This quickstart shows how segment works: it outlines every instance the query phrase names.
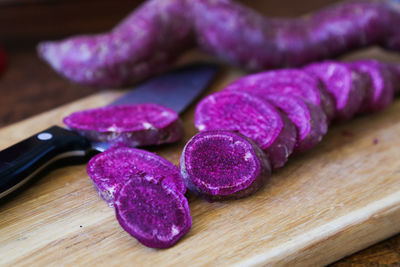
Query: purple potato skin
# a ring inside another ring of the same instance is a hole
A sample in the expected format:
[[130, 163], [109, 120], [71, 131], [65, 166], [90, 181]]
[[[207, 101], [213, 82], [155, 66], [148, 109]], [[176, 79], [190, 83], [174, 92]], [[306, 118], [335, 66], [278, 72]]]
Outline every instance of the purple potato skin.
[[112, 106], [90, 109], [76, 112], [64, 118], [63, 122], [71, 129], [93, 141], [100, 142], [106, 142], [114, 146], [127, 146], [132, 147], [163, 144], [176, 142], [183, 137], [183, 128], [182, 123], [177, 113], [171, 109], [157, 104], [139, 104]]
[[334, 119], [338, 121], [342, 121], [350, 119], [357, 113], [361, 106], [366, 94], [365, 87], [366, 85], [359, 72], [352, 69], [345, 63], [330, 61], [325, 61], [308, 65], [304, 69], [308, 72], [321, 80], [324, 84], [327, 91], [334, 97], [336, 104], [336, 111]]
[[230, 130], [237, 131], [253, 140], [269, 157], [273, 170], [283, 166], [292, 152], [296, 143], [297, 135], [296, 129], [292, 122], [284, 114], [262, 99], [254, 95], [238, 91], [222, 91], [208, 96], [201, 101], [197, 106], [195, 112], [195, 126], [199, 131], [212, 130]]
[[[262, 187], [269, 178], [271, 174], [271, 166], [268, 158], [260, 148], [250, 139], [236, 132], [223, 130], [216, 130], [212, 131], [203, 131], [191, 138], [185, 146], [181, 155], [180, 164], [181, 173], [184, 181], [188, 189], [197, 195], [211, 201], [243, 198], [252, 194]], [[242, 177], [247, 177], [246, 181]], [[239, 166], [242, 167], [239, 171]]]
[[109, 206], [113, 207], [114, 197], [121, 187], [127, 180], [146, 175], [152, 175], [154, 179], [159, 179], [163, 185], [183, 194], [187, 191], [178, 168], [173, 164], [167, 160], [153, 153], [139, 149], [124, 147], [117, 148], [112, 148], [93, 157], [89, 162], [87, 166], [87, 172], [93, 183], [100, 197], [104, 199]]
[[314, 12], [307, 16], [296, 18], [278, 18], [266, 17], [234, 1], [228, 0], [148, 0], [109, 32], [95, 35], [82, 35], [59, 41], [50, 41], [39, 43], [38, 54], [58, 72], [72, 81], [88, 85], [102, 87], [117, 87], [130, 85], [147, 78], [170, 69], [179, 55], [196, 45], [205, 51], [225, 61], [252, 71], [257, 71], [275, 68], [300, 66], [310, 62], [334, 57], [358, 48], [374, 45], [379, 45], [395, 51], [400, 51], [400, 6], [392, 1], [368, 1], [360, 0], [339, 3]]
[[190, 17], [185, 0], [149, 0], [131, 13], [119, 24], [109, 32], [95, 35], [83, 35], [72, 37], [59, 41], [49, 41], [43, 42], [38, 45], [39, 56], [49, 63], [57, 72], [74, 82], [97, 87], [118, 87], [130, 85], [143, 80], [158, 73], [168, 70], [176, 59], [181, 53], [194, 45]]
[[114, 205], [117, 220], [123, 229], [145, 246], [152, 248], [167, 248], [171, 247], [177, 242], [190, 230], [192, 223], [188, 202], [184, 195], [179, 192], [163, 186], [159, 180], [150, 175], [142, 178], [128, 180], [117, 193]]
[[394, 96], [394, 87], [392, 81], [392, 77], [390, 72], [385, 64], [375, 60], [360, 60], [354, 62], [348, 63], [350, 67], [364, 74], [369, 77], [369, 81], [366, 88], [366, 95], [360, 108], [359, 113], [373, 112], [377, 112], [385, 109], [392, 103]]
[[284, 69], [282, 70], [276, 70], [258, 73], [243, 77], [235, 81], [226, 87], [225, 90], [232, 91], [241, 91], [264, 95], [272, 93], [287, 94], [298, 96], [305, 99], [311, 103], [322, 107], [326, 115], [329, 123], [335, 115], [335, 102], [331, 95], [326, 90], [324, 86], [318, 78], [312, 76], [304, 70], [294, 69]]
[[310, 103], [302, 98], [285, 94], [272, 94], [259, 95], [284, 112], [297, 128], [297, 141], [293, 152], [297, 154], [311, 149], [322, 140], [322, 138], [326, 133], [328, 129], [328, 124], [326, 116], [321, 107]]
[[300, 66], [310, 62], [334, 57], [358, 48], [374, 45], [381, 45], [400, 52], [400, 33], [397, 26], [400, 22], [400, 9], [394, 8], [390, 1], [352, 1], [339, 3], [316, 11], [307, 16], [298, 18], [281, 18], [277, 19], [264, 16], [234, 1], [224, 0], [197, 0], [192, 4], [195, 31], [200, 48], [232, 64], [244, 67], [252, 71], [283, 67]]
[[390, 72], [393, 88], [395, 96], [400, 94], [400, 66], [399, 64], [391, 63], [387, 63], [386, 65], [388, 70]]

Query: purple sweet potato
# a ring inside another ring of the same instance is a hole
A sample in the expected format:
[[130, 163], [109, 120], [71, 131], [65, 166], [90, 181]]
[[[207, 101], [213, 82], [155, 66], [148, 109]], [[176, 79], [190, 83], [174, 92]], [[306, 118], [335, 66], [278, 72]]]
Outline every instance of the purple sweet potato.
[[100, 196], [106, 201], [109, 206], [113, 206], [114, 197], [121, 187], [127, 180], [132, 179], [138, 176], [142, 176], [151, 175], [154, 179], [158, 179], [163, 185], [183, 194], [187, 191], [179, 171], [177, 167], [167, 160], [153, 153], [139, 149], [124, 147], [110, 149], [93, 157], [89, 162], [87, 166], [87, 172]]
[[389, 72], [390, 72], [393, 88], [395, 95], [396, 95], [400, 94], [400, 65], [398, 64], [393, 63], [389, 63], [386, 65]]
[[215, 1], [207, 0], [199, 0], [197, 1], [192, 1], [191, 8], [193, 15], [197, 41], [198, 45], [204, 50], [224, 60], [247, 69], [252, 70], [269, 69], [280, 65], [283, 57], [278, 51], [278, 46], [274, 43], [275, 29], [266, 24], [263, 16], [250, 9], [243, 6], [233, 1], [225, 0], [219, 0]]
[[324, 56], [320, 53], [317, 52], [322, 49], [318, 47], [310, 48], [312, 45], [317, 46], [311, 42], [308, 37], [309, 33], [309, 21], [301, 18], [295, 19], [278, 19], [270, 20], [269, 25], [275, 30], [275, 40], [278, 52], [281, 56], [280, 66], [299, 66], [306, 62], [318, 60]]
[[117, 219], [122, 228], [144, 245], [153, 248], [167, 248], [172, 246], [183, 236], [188, 232], [192, 224], [188, 202], [184, 195], [179, 192], [163, 186], [158, 178], [151, 175], [137, 178], [135, 177], [127, 181], [117, 193], [115, 201], [115, 210]]
[[297, 136], [296, 129], [292, 122], [286, 116], [264, 100], [256, 96], [251, 95], [245, 92], [235, 91], [224, 91], [210, 95], [202, 100], [197, 106], [195, 113], [195, 125], [197, 129], [201, 131], [208, 130], [235, 130], [250, 138], [266, 152], [270, 158], [272, 166], [275, 169], [283, 166], [286, 162], [288, 157], [292, 152], [295, 145]]
[[182, 124], [177, 113], [171, 109], [157, 104], [147, 103], [149, 104], [139, 104], [112, 106], [90, 109], [76, 112], [64, 118], [64, 123], [70, 128], [85, 136], [91, 140], [99, 142], [106, 142], [112, 145], [122, 145], [131, 147], [162, 144], [175, 142], [182, 138], [183, 134], [183, 129]]
[[243, 91], [265, 95], [271, 93], [289, 94], [301, 97], [307, 100], [311, 103], [322, 107], [329, 121], [333, 118], [335, 111], [335, 104], [333, 99], [321, 83], [318, 78], [312, 76], [303, 70], [291, 69], [282, 69], [284, 70], [269, 71], [246, 76], [235, 81], [224, 89], [226, 90]]
[[350, 67], [358, 71], [367, 75], [371, 80], [368, 87], [366, 89], [366, 95], [364, 99], [361, 107], [359, 112], [374, 112], [382, 110], [388, 107], [392, 103], [394, 95], [394, 87], [393, 87], [391, 74], [386, 65], [378, 61], [374, 60], [361, 60], [355, 62], [349, 63]]
[[269, 93], [271, 94], [259, 95], [284, 112], [297, 128], [297, 141], [293, 152], [303, 152], [310, 149], [320, 142], [322, 138], [326, 133], [328, 128], [327, 118], [321, 107], [310, 103], [302, 98], [287, 94]]
[[94, 86], [105, 87], [111, 86], [116, 87], [129, 85], [161, 72], [169, 69], [179, 54], [194, 44], [192, 34], [192, 24], [184, 0], [149, 0], [142, 5], [108, 33], [93, 35], [82, 35], [59, 41], [51, 41], [40, 43], [38, 47], [38, 53], [46, 61], [60, 74], [75, 82]]
[[324, 84], [326, 89], [334, 97], [336, 104], [336, 108], [335, 119], [341, 121], [350, 119], [357, 113], [360, 108], [366, 94], [365, 87], [366, 85], [359, 72], [355, 71], [346, 64], [332, 61], [326, 61], [324, 62], [314, 63], [305, 67], [306, 71], [320, 79]]
[[400, 31], [397, 26], [400, 22], [400, 9], [395, 9], [389, 1], [351, 1], [339, 3], [314, 12], [305, 17], [291, 19], [264, 17], [260, 14], [233, 1], [225, 0], [199, 0], [193, 2], [192, 6], [194, 23], [198, 44], [202, 49], [233, 64], [241, 66], [253, 71], [258, 71], [269, 68], [276, 68], [284, 66], [299, 66], [312, 61], [333, 57], [358, 48], [373, 45], [381, 45], [400, 52]]
[[361, 0], [342, 2], [311, 13], [307, 16], [296, 18], [278, 18], [266, 17], [232, 0], [148, 0], [108, 33], [78, 36], [57, 42], [43, 42], [38, 47], [39, 55], [47, 61], [56, 71], [75, 82], [97, 86], [119, 86], [131, 84], [168, 69], [183, 51], [194, 46], [196, 41], [200, 48], [224, 60], [252, 71], [257, 71], [288, 66], [299, 66], [310, 62], [333, 57], [358, 48], [373, 45], [380, 45], [395, 51], [400, 51], [400, 8], [391, 1], [367, 1]]
[[209, 200], [216, 200], [233, 199], [245, 197], [253, 193], [265, 184], [271, 173], [270, 163], [267, 157], [259, 147], [252, 141], [248, 138], [238, 133], [232, 131], [220, 130], [213, 131], [203, 131], [193, 137], [186, 145], [182, 153], [180, 163], [181, 173], [185, 183], [189, 190], [202, 197]]
[[309, 19], [310, 25], [310, 35], [311, 43], [319, 43], [319, 49], [323, 50], [326, 56], [331, 57], [345, 53], [354, 49], [370, 45], [379, 44], [384, 40], [392, 35], [389, 27], [391, 18], [395, 14], [392, 9], [387, 3], [369, 1], [351, 1], [341, 3], [325, 8], [310, 15]]

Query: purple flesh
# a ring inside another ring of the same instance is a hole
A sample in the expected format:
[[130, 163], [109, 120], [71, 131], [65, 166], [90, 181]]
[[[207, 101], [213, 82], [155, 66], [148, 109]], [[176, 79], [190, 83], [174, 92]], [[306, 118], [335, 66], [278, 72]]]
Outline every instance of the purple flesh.
[[307, 100], [311, 103], [322, 107], [329, 121], [333, 118], [335, 111], [335, 102], [323, 86], [323, 84], [315, 77], [302, 70], [292, 69], [286, 69], [282, 70], [270, 71], [246, 76], [235, 81], [227, 87], [224, 90], [240, 91], [244, 91], [259, 94], [257, 93], [264, 94], [276, 93], [283, 94], [288, 94], [301, 97]]
[[350, 119], [357, 113], [360, 108], [365, 96], [365, 85], [359, 73], [351, 69], [347, 64], [338, 62], [328, 61], [324, 61], [326, 62], [314, 63], [305, 67], [306, 71], [318, 78], [323, 82], [327, 91], [331, 93], [335, 100], [336, 104], [336, 110], [335, 119], [341, 121]]
[[169, 69], [179, 54], [193, 46], [192, 28], [188, 12], [183, 12], [186, 8], [185, 0], [150, 0], [143, 4], [129, 15], [118, 25], [109, 32], [95, 35], [84, 35], [72, 37], [59, 41], [49, 41], [40, 43], [38, 47], [38, 53], [46, 61], [59, 73], [72, 81], [83, 84], [102, 87], [116, 87], [129, 85]]
[[73, 130], [78, 132], [92, 141], [105, 142], [115, 145], [120, 145], [134, 147], [138, 146], [155, 145], [175, 142], [181, 139], [183, 135], [183, 129], [182, 124], [177, 113], [171, 109], [157, 104], [152, 104], [139, 104], [112, 106], [85, 110], [73, 113], [62, 120], [66, 125]]
[[294, 150], [295, 153], [303, 152], [312, 148], [321, 141], [323, 136], [326, 134], [328, 127], [327, 118], [321, 107], [310, 103], [299, 97], [293, 96], [286, 94], [278, 94], [270, 93], [272, 94], [260, 95], [262, 97], [284, 112], [297, 128], [297, 141]]
[[244, 92], [234, 91], [224, 91], [210, 95], [202, 100], [197, 106], [195, 113], [195, 126], [199, 131], [212, 130], [232, 130], [237, 131], [255, 141], [264, 151], [270, 158], [272, 167], [275, 169], [283, 166], [292, 152], [296, 142], [297, 135], [295, 127], [291, 121], [282, 113], [266, 102], [262, 99]]
[[130, 179], [124, 184], [116, 196], [115, 207], [116, 217], [122, 228], [144, 245], [153, 248], [167, 248], [172, 246], [183, 236], [188, 232], [192, 224], [188, 202], [186, 198], [181, 193], [164, 186], [160, 183], [159, 179], [151, 175], [145, 175], [147, 176]]
[[382, 110], [388, 107], [392, 103], [394, 95], [394, 87], [393, 87], [391, 74], [387, 68], [386, 65], [375, 60], [362, 60], [350, 63], [350, 67], [360, 72], [365, 74], [369, 77], [371, 81], [366, 89], [366, 95], [362, 105], [359, 112], [374, 112]]
[[209, 200], [216, 200], [233, 199], [245, 197], [253, 193], [262, 187], [271, 175], [271, 168], [268, 158], [258, 146], [248, 138], [240, 134], [231, 131], [217, 130], [215, 131], [207, 131], [201, 132], [192, 138], [186, 145], [181, 156], [180, 164], [182, 176], [187, 187], [193, 192]]
[[87, 166], [87, 172], [100, 196], [106, 201], [109, 206], [113, 206], [114, 197], [124, 183], [128, 180], [138, 176], [152, 175], [154, 179], [160, 180], [163, 185], [183, 194], [187, 191], [178, 168], [173, 164], [167, 160], [153, 153], [139, 149], [124, 147], [110, 149], [93, 157], [89, 162]]

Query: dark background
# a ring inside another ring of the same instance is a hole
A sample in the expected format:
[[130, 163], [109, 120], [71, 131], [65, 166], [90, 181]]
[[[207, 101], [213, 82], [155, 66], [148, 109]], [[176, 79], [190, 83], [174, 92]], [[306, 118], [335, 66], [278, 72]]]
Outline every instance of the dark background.
[[[7, 125], [96, 92], [100, 89], [70, 83], [55, 73], [42, 61], [36, 56], [35, 47], [38, 42], [42, 40], [62, 38], [71, 35], [83, 33], [96, 33], [108, 30], [142, 2], [138, 0], [115, 0], [111, 1], [101, 0], [42, 0], [0, 0], [0, 46], [4, 47], [7, 52], [9, 61], [8, 67], [4, 73], [0, 75], [0, 128]], [[331, 266], [400, 266], [400, 235], [394, 237], [344, 259]], [[275, 16], [297, 16], [337, 1], [331, 0], [306, 0], [302, 1], [294, 0], [242, 0], [242, 2], [266, 15]]]

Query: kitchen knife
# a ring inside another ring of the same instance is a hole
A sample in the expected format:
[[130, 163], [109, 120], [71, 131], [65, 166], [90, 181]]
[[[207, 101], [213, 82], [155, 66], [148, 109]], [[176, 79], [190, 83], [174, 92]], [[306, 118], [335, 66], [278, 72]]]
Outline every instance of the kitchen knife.
[[[24, 184], [36, 174], [52, 163], [60, 159], [71, 157], [85, 157], [94, 152], [102, 152], [108, 148], [108, 144], [92, 142], [86, 138], [70, 130], [57, 126], [52, 126], [12, 146], [0, 151], [0, 198], [4, 197]], [[114, 101], [109, 105], [147, 103], [155, 103], [166, 106], [174, 110], [180, 114], [194, 101], [209, 84], [217, 72], [217, 65], [209, 63], [200, 63], [186, 66], [148, 80], [136, 87], [131, 91]]]

